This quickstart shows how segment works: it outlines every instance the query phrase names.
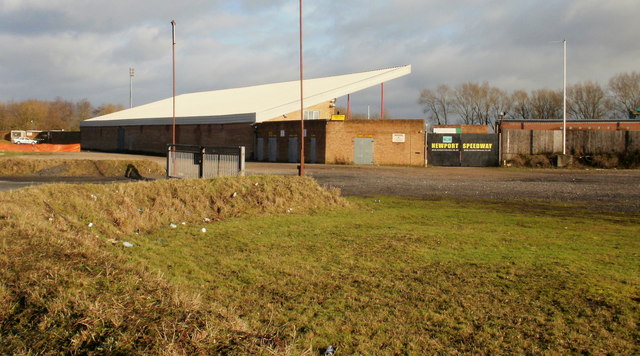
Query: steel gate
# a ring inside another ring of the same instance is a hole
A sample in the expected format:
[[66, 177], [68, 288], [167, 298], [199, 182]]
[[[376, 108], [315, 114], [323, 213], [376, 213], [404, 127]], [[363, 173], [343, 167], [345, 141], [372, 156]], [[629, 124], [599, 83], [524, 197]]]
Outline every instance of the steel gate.
[[167, 177], [174, 178], [209, 178], [221, 176], [243, 176], [245, 171], [245, 146], [236, 147], [222, 146], [213, 147], [209, 146], [181, 145], [172, 145], [168, 145], [167, 166]]

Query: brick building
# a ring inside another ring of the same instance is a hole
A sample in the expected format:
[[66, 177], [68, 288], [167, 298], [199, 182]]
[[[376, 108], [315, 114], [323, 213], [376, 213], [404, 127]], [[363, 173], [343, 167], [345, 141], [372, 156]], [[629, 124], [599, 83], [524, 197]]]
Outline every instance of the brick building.
[[[176, 96], [176, 109], [175, 132], [177, 144], [212, 146], [245, 146], [246, 159], [257, 159], [257, 141], [256, 131], [261, 123], [282, 121], [287, 125], [297, 125], [288, 121], [300, 122], [300, 93], [299, 80], [241, 88], [186, 94]], [[115, 152], [165, 153], [173, 135], [173, 98], [163, 100], [83, 121], [81, 125], [82, 149]], [[304, 117], [306, 125], [313, 127], [328, 123], [335, 112], [335, 102], [337, 98], [407, 75], [411, 72], [411, 65], [351, 74], [304, 80]], [[328, 127], [352, 128], [354, 124], [332, 124]], [[344, 153], [345, 160], [350, 156]], [[379, 162], [388, 162], [381, 158]], [[327, 156], [322, 156], [327, 163]], [[330, 148], [327, 152], [333, 154]], [[337, 161], [331, 157], [331, 162]]]
[[[399, 165], [421, 166], [425, 164], [424, 148], [425, 144], [425, 129], [423, 120], [391, 120], [348, 120], [344, 121], [318, 120], [305, 122], [305, 161], [311, 163]], [[256, 161], [299, 162], [299, 146], [300, 126], [299, 122], [285, 121], [273, 121], [256, 124]]]

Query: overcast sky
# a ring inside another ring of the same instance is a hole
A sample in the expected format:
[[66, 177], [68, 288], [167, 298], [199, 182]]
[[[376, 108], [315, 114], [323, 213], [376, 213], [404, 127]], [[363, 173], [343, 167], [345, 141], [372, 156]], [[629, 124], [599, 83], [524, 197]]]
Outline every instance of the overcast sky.
[[[178, 94], [293, 80], [298, 79], [298, 0], [126, 0], [0, 0], [0, 101], [35, 99], [52, 100], [58, 97], [74, 101], [86, 98], [95, 105], [110, 103], [129, 106], [129, 67], [135, 68], [134, 87], [134, 106], [171, 97], [171, 19], [177, 22], [177, 62]], [[310, 78], [364, 71], [408, 64], [413, 65], [413, 74], [385, 84], [385, 106], [391, 116], [399, 118], [423, 118], [422, 109], [417, 103], [420, 90], [443, 84], [455, 86], [468, 81], [487, 82], [505, 90], [551, 88], [562, 88], [562, 44], [552, 42], [566, 38], [568, 42], [568, 84], [591, 80], [606, 84], [610, 77], [621, 72], [640, 71], [640, 0], [352, 0], [348, 1], [308, 0], [304, 3], [305, 41], [305, 76]], [[355, 111], [365, 112], [370, 104], [372, 114], [380, 111], [379, 87], [351, 95]]]

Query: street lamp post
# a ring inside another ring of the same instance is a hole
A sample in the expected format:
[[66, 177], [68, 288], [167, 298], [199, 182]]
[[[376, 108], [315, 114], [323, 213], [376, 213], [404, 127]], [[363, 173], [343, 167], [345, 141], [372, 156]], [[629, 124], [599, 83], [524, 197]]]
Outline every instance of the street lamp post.
[[129, 70], [130, 78], [130, 108], [132, 108], [133, 104], [133, 88], [132, 84], [133, 78], [135, 74], [135, 70], [134, 68], [130, 68]]

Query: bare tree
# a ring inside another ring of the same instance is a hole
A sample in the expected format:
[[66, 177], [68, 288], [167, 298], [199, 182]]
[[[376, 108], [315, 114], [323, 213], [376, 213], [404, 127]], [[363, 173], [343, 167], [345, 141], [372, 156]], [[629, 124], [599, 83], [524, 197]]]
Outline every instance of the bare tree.
[[598, 83], [590, 81], [586, 82], [576, 84], [568, 88], [567, 93], [567, 107], [568, 115], [577, 120], [593, 120], [606, 118], [608, 110], [607, 98], [604, 91]]
[[430, 119], [435, 123], [439, 125], [447, 125], [449, 122], [449, 116], [452, 110], [454, 95], [453, 91], [447, 85], [439, 85], [437, 89], [434, 91], [427, 89], [422, 91], [418, 102], [423, 106], [423, 112], [426, 114], [430, 114]]
[[615, 76], [610, 79], [608, 88], [611, 94], [615, 112], [622, 115], [625, 117], [630, 114], [631, 111], [640, 108], [640, 73], [633, 72], [631, 73], [622, 73]]
[[464, 124], [470, 124], [491, 125], [499, 116], [501, 112], [509, 110], [510, 102], [508, 95], [503, 91], [498, 88], [492, 87], [485, 81], [481, 84], [469, 82], [457, 87], [454, 92], [455, 96], [454, 105], [455, 111], [460, 117]]
[[74, 116], [73, 103], [64, 100], [60, 98], [56, 98], [56, 100], [52, 102], [48, 103], [47, 117], [44, 123], [43, 122], [43, 127], [50, 129], [62, 129], [69, 128], [69, 123], [72, 121]]
[[478, 118], [476, 112], [476, 103], [479, 89], [479, 85], [476, 83], [469, 82], [458, 86], [453, 93], [455, 98], [454, 103], [455, 112], [457, 113], [464, 124], [479, 124]]
[[490, 87], [488, 91], [488, 102], [490, 111], [489, 120], [485, 122], [488, 126], [496, 122], [502, 114], [503, 112], [507, 112], [511, 110], [512, 105], [510, 96], [502, 90], [494, 87]]
[[532, 114], [532, 119], [549, 120], [555, 120], [562, 119], [563, 113], [563, 96], [561, 91], [556, 91], [548, 89], [540, 89], [532, 92], [530, 101]]
[[100, 116], [105, 115], [119, 111], [124, 110], [124, 106], [120, 105], [109, 104], [105, 104], [98, 107], [93, 111], [93, 115], [96, 116]]
[[522, 90], [517, 90], [511, 94], [511, 105], [510, 116], [514, 119], [523, 120], [527, 120], [532, 119], [532, 112], [531, 101], [529, 97], [528, 93]]
[[32, 99], [21, 102], [13, 102], [8, 105], [8, 117], [12, 124], [12, 128], [33, 129], [38, 129], [43, 127], [47, 116], [48, 106], [47, 102]]

